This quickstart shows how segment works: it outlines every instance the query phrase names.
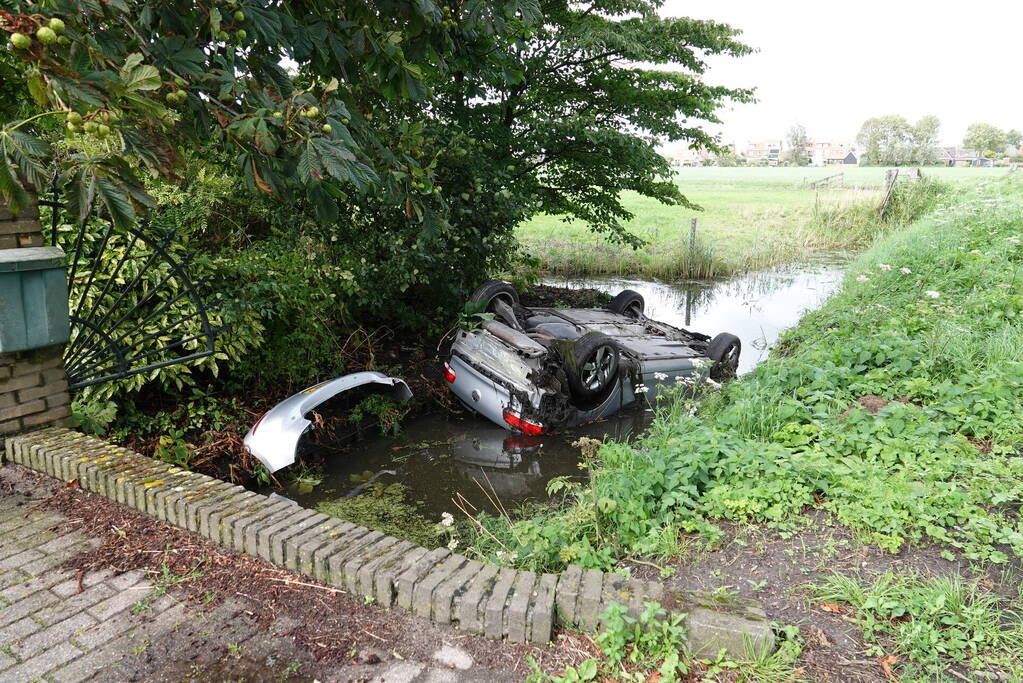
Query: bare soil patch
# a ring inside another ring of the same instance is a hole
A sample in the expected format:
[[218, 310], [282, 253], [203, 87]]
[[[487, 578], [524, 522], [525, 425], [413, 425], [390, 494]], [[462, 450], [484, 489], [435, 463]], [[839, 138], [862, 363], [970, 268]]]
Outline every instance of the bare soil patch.
[[[891, 570], [898, 573], [916, 572], [924, 576], [960, 574], [1002, 594], [1015, 597], [1021, 574], [1018, 564], [1001, 570], [977, 571], [962, 557], [951, 561], [941, 556], [942, 548], [931, 545], [906, 548], [895, 555], [857, 540], [851, 531], [835, 522], [825, 511], [810, 511], [804, 516], [805, 527], [795, 532], [783, 532], [762, 526], [719, 523], [725, 534], [709, 549], [703, 539], [695, 536], [685, 538], [682, 556], [667, 562], [653, 562], [675, 572], [664, 583], [675, 588], [760, 600], [771, 621], [798, 626], [805, 645], [800, 663], [807, 681], [890, 681], [883, 667], [884, 657], [870, 657], [848, 608], [816, 600], [809, 587], [834, 573], [870, 578]], [[634, 563], [631, 567], [634, 577], [658, 578], [658, 571], [647, 564]]]

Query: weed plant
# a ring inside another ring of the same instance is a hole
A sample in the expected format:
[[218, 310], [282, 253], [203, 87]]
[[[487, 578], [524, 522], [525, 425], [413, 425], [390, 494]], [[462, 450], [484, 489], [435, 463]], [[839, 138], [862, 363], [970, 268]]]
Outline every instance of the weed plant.
[[600, 650], [600, 657], [589, 658], [553, 677], [543, 674], [534, 660], [529, 659], [535, 673], [526, 679], [531, 683], [576, 683], [584, 681], [622, 681], [674, 683], [683, 680], [716, 680], [720, 675], [737, 681], [794, 680], [797, 674], [794, 665], [802, 650], [798, 629], [792, 628], [783, 634], [777, 649], [770, 653], [748, 647], [746, 652], [732, 657], [723, 649], [711, 657], [694, 655], [686, 649], [685, 614], [670, 614], [655, 602], [647, 602], [638, 618], [629, 616], [625, 607], [612, 603], [601, 616], [602, 630], [594, 639]]
[[902, 575], [888, 572], [871, 581], [835, 574], [813, 590], [819, 599], [853, 607], [852, 613], [870, 646], [867, 655], [881, 655], [889, 651], [910, 660], [901, 673], [904, 680], [930, 679], [943, 673], [950, 664], [964, 665], [974, 670], [997, 669], [1003, 673], [984, 677], [1017, 680], [1023, 679], [1023, 624], [1017, 611], [1003, 608], [1002, 603], [1011, 602], [958, 576], [925, 578], [915, 574]]
[[[624, 555], [671, 556], [681, 531], [716, 535], [716, 518], [792, 528], [805, 523], [806, 508], [824, 509], [867, 541], [894, 553], [909, 544], [935, 543], [972, 560], [1000, 563], [1023, 556], [1023, 535], [1016, 510], [1023, 502], [1023, 199], [1023, 176], [1012, 175], [955, 195], [925, 219], [881, 241], [853, 264], [841, 291], [782, 338], [771, 359], [703, 404], [695, 414], [681, 397], [662, 410], [647, 434], [633, 443], [606, 443], [584, 464], [592, 476], [589, 485], [575, 487], [559, 480], [563, 504], [520, 521], [484, 517], [472, 545], [478, 555], [545, 572], [573, 564], [606, 569]], [[866, 396], [882, 407], [872, 414], [858, 402]]]

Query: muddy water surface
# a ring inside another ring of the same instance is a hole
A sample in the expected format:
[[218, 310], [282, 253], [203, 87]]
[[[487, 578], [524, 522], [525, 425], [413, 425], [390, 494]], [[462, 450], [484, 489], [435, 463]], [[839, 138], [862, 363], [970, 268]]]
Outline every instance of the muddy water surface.
[[[340, 445], [307, 443], [303, 448], [319, 450], [327, 469], [323, 481], [310, 491], [293, 488], [286, 494], [308, 507], [358, 492], [363, 473], [369, 472], [382, 484], [399, 482], [407, 486], [409, 501], [419, 501], [435, 521], [443, 511], [458, 513], [451, 499], [460, 496], [478, 509], [496, 512], [499, 505], [510, 511], [521, 502], [546, 500], [546, 483], [556, 476], [584, 476], [579, 469], [579, 450], [570, 444], [580, 437], [628, 439], [644, 431], [653, 415], [649, 409], [625, 412], [617, 418], [559, 434], [534, 437], [515, 435], [473, 415], [426, 415], [403, 424], [399, 435], [374, 436], [353, 444]], [[839, 284], [842, 273], [842, 259], [828, 259], [815, 264], [764, 271], [722, 281], [673, 284], [621, 279], [549, 280], [547, 284], [596, 288], [614, 294], [626, 288], [640, 292], [645, 298], [648, 317], [711, 335], [726, 331], [738, 335], [743, 345], [739, 372], [748, 372], [764, 359], [780, 333], [795, 324], [804, 312], [818, 307]]]

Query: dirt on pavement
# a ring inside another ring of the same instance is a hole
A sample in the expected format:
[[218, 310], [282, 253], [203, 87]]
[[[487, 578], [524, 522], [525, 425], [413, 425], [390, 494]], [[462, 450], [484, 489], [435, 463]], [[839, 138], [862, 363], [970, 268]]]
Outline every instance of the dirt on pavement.
[[[61, 568], [83, 575], [105, 569], [120, 573], [141, 569], [168, 592], [204, 610], [222, 603], [238, 604], [238, 613], [254, 620], [264, 630], [274, 623], [292, 623], [290, 630], [272, 636], [291, 638], [316, 660], [327, 663], [345, 663], [368, 667], [397, 659], [429, 662], [433, 653], [447, 642], [471, 655], [474, 665], [524, 678], [531, 669], [527, 658], [532, 657], [547, 671], [557, 671], [596, 652], [591, 638], [575, 633], [557, 633], [553, 646], [543, 647], [499, 642], [420, 619], [398, 609], [386, 610], [295, 573], [228, 550], [172, 526], [151, 519], [101, 497], [14, 466], [0, 468], [0, 493], [30, 493], [40, 501], [35, 504], [66, 515], [61, 531], [77, 531], [102, 540], [100, 547], [72, 556]], [[180, 663], [184, 679], [193, 662], [181, 658], [181, 652], [200, 654], [204, 641], [199, 629], [174, 632], [149, 653], [145, 666], [133, 679], [151, 670], [167, 671]], [[225, 650], [222, 655], [230, 665], [245, 668], [245, 659]]]

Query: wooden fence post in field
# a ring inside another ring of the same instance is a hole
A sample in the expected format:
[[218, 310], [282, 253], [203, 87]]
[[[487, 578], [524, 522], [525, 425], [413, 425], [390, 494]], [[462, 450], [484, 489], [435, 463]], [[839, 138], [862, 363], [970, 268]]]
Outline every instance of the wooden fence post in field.
[[886, 181], [887, 185], [879, 213], [879, 218], [883, 220], [890, 201], [893, 190], [899, 176], [899, 169], [888, 169], [886, 172]]
[[695, 262], [696, 243], [697, 225], [697, 217], [691, 218], [690, 233], [689, 247], [690, 255], [691, 264]]

